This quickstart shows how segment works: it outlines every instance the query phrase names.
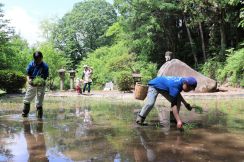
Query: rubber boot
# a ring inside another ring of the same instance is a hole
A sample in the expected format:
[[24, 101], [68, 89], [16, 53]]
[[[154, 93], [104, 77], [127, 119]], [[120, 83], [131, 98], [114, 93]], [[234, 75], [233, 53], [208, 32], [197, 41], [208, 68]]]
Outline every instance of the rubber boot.
[[140, 125], [143, 125], [144, 120], [145, 122], [145, 117], [143, 117], [138, 114], [136, 119], [136, 123]]
[[28, 120], [24, 120], [23, 122], [24, 128], [24, 133], [27, 134], [31, 134], [31, 130], [30, 123]]
[[37, 107], [37, 113], [36, 111], [37, 118], [42, 119], [43, 115], [43, 110], [42, 106], [38, 106], [40, 107]]
[[41, 118], [37, 124], [37, 128], [36, 126], [37, 133], [43, 133], [43, 122]]
[[28, 117], [28, 114], [30, 110], [30, 104], [28, 103], [24, 103], [24, 107], [22, 113], [22, 117]]

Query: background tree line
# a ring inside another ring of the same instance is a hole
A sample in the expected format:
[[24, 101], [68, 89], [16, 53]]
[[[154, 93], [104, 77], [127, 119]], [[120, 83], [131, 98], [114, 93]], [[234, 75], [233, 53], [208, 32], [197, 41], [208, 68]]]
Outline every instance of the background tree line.
[[[130, 85], [132, 81], [131, 73], [136, 72], [140, 72], [144, 83], [156, 75], [157, 70], [164, 62], [164, 53], [169, 50], [173, 52], [176, 58], [182, 60], [192, 67], [200, 71], [206, 75], [221, 82], [228, 82], [236, 86], [244, 86], [244, 60], [243, 41], [244, 15], [243, 2], [236, 0], [156, 0], [115, 0], [113, 5], [103, 0], [86, 0], [75, 4], [72, 10], [59, 19], [45, 19], [40, 25], [46, 42], [38, 43], [34, 47], [29, 47], [28, 43], [14, 32], [14, 29], [9, 26], [8, 21], [4, 17], [3, 4], [0, 5], [0, 68], [20, 71], [24, 74], [27, 63], [31, 60], [31, 56], [34, 50], [39, 49], [44, 53], [45, 61], [49, 64], [51, 72], [48, 84], [50, 89], [56, 89], [58, 84], [57, 68], [76, 69], [78, 72], [80, 78], [84, 63], [94, 67], [94, 84], [99, 88], [109, 81], [113, 81], [120, 85]], [[127, 90], [126, 86], [118, 86], [123, 90]]]

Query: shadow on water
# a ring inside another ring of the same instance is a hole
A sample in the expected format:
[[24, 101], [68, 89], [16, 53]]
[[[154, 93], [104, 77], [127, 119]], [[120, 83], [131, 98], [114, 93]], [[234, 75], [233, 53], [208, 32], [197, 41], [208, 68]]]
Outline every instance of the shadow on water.
[[[190, 127], [188, 131], [182, 132], [176, 129], [175, 125], [171, 124], [169, 128], [159, 126], [160, 120], [157, 109], [153, 109], [148, 118], [147, 117], [148, 126], [138, 126], [134, 124], [135, 116], [134, 109], [138, 109], [142, 106], [137, 103], [117, 102], [98, 100], [94, 101], [65, 99], [51, 99], [46, 100], [44, 116], [44, 120], [37, 120], [33, 107], [28, 119], [21, 118], [19, 114], [21, 110], [12, 109], [13, 111], [4, 111], [0, 117], [0, 161], [53, 161], [57, 162], [68, 161], [112, 161], [116, 162], [129, 161], [136, 161], [140, 162], [149, 161], [188, 161], [193, 162], [197, 161], [202, 162], [208, 161], [221, 162], [229, 161], [238, 162], [243, 162], [244, 158], [244, 134], [243, 127], [244, 123], [242, 107], [240, 106], [232, 107], [232, 101], [228, 102], [228, 108], [207, 106], [209, 108], [203, 107], [203, 113], [189, 112], [182, 109], [181, 116], [186, 123], [195, 125]], [[3, 103], [5, 107], [15, 107], [16, 102], [11, 101], [11, 104], [7, 103]], [[164, 104], [162, 111], [169, 112]]]

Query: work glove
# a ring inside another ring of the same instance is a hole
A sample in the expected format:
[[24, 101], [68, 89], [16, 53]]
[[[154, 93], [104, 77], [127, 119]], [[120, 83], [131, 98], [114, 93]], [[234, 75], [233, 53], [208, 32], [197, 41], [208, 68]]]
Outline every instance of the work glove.
[[185, 106], [188, 111], [191, 111], [192, 109], [191, 105], [187, 103]]

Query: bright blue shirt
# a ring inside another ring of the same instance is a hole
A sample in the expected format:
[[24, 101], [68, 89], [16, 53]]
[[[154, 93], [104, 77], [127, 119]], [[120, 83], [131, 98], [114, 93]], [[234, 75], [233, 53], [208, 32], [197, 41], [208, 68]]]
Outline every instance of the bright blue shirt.
[[182, 77], [165, 76], [161, 77], [157, 77], [153, 79], [150, 81], [149, 81], [148, 85], [153, 87], [159, 90], [167, 91], [171, 97], [175, 98], [179, 95], [182, 90], [182, 86], [184, 82], [184, 78]]
[[31, 79], [33, 79], [37, 76], [39, 76], [44, 79], [46, 80], [49, 75], [49, 69], [47, 64], [43, 62], [42, 63], [38, 65], [33, 61], [31, 61], [28, 65], [26, 70], [28, 75]]

